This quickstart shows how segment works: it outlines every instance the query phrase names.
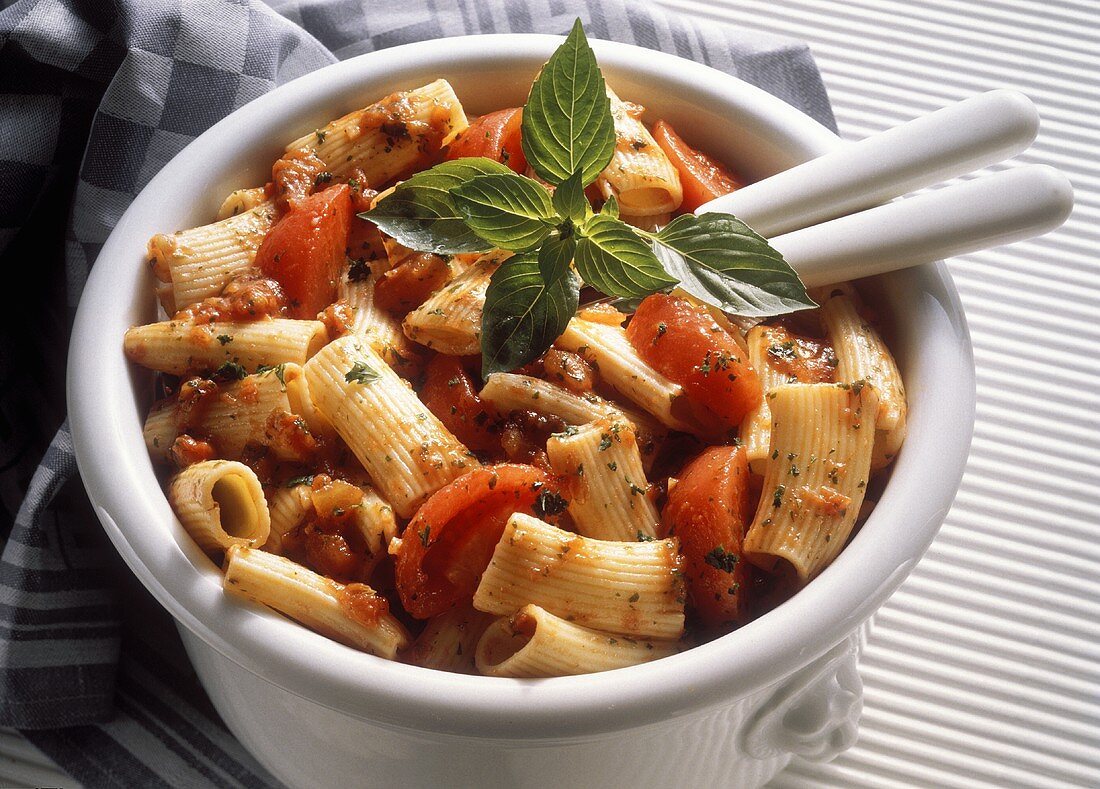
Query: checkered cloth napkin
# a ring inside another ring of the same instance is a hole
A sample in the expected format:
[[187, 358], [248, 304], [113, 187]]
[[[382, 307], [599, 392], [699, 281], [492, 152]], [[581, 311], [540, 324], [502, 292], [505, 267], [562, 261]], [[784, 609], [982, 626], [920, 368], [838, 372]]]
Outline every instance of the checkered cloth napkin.
[[264, 786], [274, 782], [228, 733], [195, 680], [168, 617], [134, 580], [107, 543], [82, 494], [63, 411], [64, 355], [72, 312], [102, 244], [134, 196], [169, 159], [214, 122], [261, 94], [306, 72], [355, 55], [412, 41], [485, 32], [565, 33], [579, 15], [590, 37], [628, 42], [694, 59], [757, 84], [835, 129], [828, 98], [805, 45], [718, 23], [703, 25], [635, 0], [459, 0], [451, 3], [411, 0], [386, 5], [362, 0], [104, 0], [0, 0], [0, 269], [24, 284], [0, 315], [0, 531], [6, 539], [0, 563], [0, 726], [17, 727], [80, 782], [90, 786]]

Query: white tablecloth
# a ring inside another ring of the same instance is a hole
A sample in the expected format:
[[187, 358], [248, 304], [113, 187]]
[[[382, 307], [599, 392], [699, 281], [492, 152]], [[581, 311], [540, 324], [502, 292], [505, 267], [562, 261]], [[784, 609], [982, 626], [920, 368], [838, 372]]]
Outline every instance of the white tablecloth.
[[[1039, 140], [1019, 161], [1054, 164], [1069, 175], [1077, 189], [1077, 208], [1064, 228], [1046, 237], [949, 261], [970, 321], [977, 361], [978, 409], [973, 450], [957, 501], [936, 541], [913, 575], [877, 616], [861, 671], [867, 689], [860, 743], [829, 766], [795, 763], [774, 782], [780, 788], [830, 785], [855, 787], [1100, 786], [1100, 257], [1100, 3], [1029, 0], [908, 2], [887, 0], [661, 0], [668, 9], [797, 36], [810, 42], [829, 89], [842, 135], [857, 139], [991, 87], [1017, 87], [1035, 100], [1044, 121]], [[73, 785], [15, 735], [0, 732], [0, 785]]]

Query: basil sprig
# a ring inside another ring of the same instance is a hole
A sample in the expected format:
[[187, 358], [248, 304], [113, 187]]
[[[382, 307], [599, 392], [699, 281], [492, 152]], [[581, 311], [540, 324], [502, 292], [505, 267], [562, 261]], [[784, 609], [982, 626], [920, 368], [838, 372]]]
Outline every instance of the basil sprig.
[[654, 234], [621, 222], [617, 201], [611, 195], [595, 215], [583, 191], [611, 162], [617, 139], [604, 79], [579, 21], [535, 79], [522, 114], [521, 140], [526, 160], [539, 178], [555, 187], [552, 194], [544, 185], [487, 158], [465, 158], [441, 163], [400, 183], [368, 212], [360, 214], [407, 248], [443, 254], [478, 252], [498, 248], [516, 252], [492, 274], [483, 311], [481, 341], [483, 375], [516, 369], [540, 356], [560, 335], [577, 310], [581, 280], [608, 295], [632, 301], [676, 285], [701, 300], [731, 312], [760, 318], [815, 307], [796, 273], [768, 242], [731, 214], [682, 215]]

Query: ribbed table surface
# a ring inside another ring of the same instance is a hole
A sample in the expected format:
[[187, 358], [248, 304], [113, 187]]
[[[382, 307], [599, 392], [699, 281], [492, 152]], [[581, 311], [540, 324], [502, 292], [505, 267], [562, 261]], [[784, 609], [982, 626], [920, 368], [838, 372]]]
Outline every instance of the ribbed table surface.
[[829, 765], [794, 764], [773, 783], [779, 787], [836, 786], [855, 787], [1100, 786], [1100, 350], [1100, 2], [820, 0], [711, 0], [664, 0], [666, 8], [799, 37], [809, 42], [824, 76], [844, 138], [861, 138], [975, 93], [999, 87], [1019, 88], [1035, 101], [1043, 121], [1037, 144], [1017, 161], [1052, 164], [1067, 173], [1076, 188], [1076, 209], [1065, 227], [1045, 237], [948, 261], [972, 331], [977, 371], [977, 417], [973, 446], [958, 498], [931, 549], [909, 579], [876, 616], [861, 671], [867, 692], [860, 739], [854, 748]]
[[[1065, 227], [1046, 237], [949, 261], [972, 330], [977, 366], [977, 419], [973, 447], [959, 496], [937, 539], [912, 576], [877, 615], [861, 669], [867, 692], [860, 741], [831, 765], [795, 763], [773, 783], [777, 787], [838, 786], [853, 787], [1100, 786], [1100, 406], [1100, 15], [1100, 2], [822, 0], [661, 0], [672, 11], [788, 34], [810, 42], [830, 93], [843, 137], [860, 138], [986, 89], [1013, 86], [1036, 102], [1044, 123], [1035, 146], [1017, 161], [1053, 164], [1068, 174], [1076, 187], [1077, 207]], [[0, 732], [0, 784], [73, 786], [14, 735]]]

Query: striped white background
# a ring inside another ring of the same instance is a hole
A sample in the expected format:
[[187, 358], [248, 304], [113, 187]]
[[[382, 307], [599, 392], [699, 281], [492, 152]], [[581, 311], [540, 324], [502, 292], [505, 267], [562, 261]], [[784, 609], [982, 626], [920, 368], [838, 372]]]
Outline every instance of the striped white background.
[[[1044, 122], [1037, 144], [1020, 161], [1054, 164], [1071, 176], [1077, 191], [1077, 208], [1065, 228], [1047, 237], [950, 261], [972, 329], [977, 362], [978, 406], [974, 446], [958, 500], [928, 556], [877, 617], [862, 668], [867, 702], [858, 745], [831, 765], [793, 764], [774, 784], [779, 787], [840, 786], [863, 787], [1100, 786], [1100, 445], [1100, 22], [1100, 2], [937, 0], [660, 0], [671, 10], [796, 36], [810, 43], [827, 83], [843, 136], [860, 138], [985, 89], [1020, 88], [1037, 103]], [[72, 785], [29, 746], [0, 731], [0, 784]]]
[[843, 137], [863, 137], [983, 90], [1016, 87], [1034, 99], [1044, 122], [1037, 143], [1018, 161], [1048, 163], [1065, 171], [1076, 187], [1077, 208], [1065, 228], [1042, 238], [949, 261], [973, 333], [978, 381], [977, 421], [972, 453], [956, 504], [926, 558], [877, 617], [861, 671], [866, 685], [866, 704], [858, 746], [828, 766], [793, 764], [774, 784], [783, 788], [831, 785], [861, 787], [1100, 786], [1100, 2], [919, 0], [661, 0], [669, 9], [791, 35], [809, 42], [825, 78]]

